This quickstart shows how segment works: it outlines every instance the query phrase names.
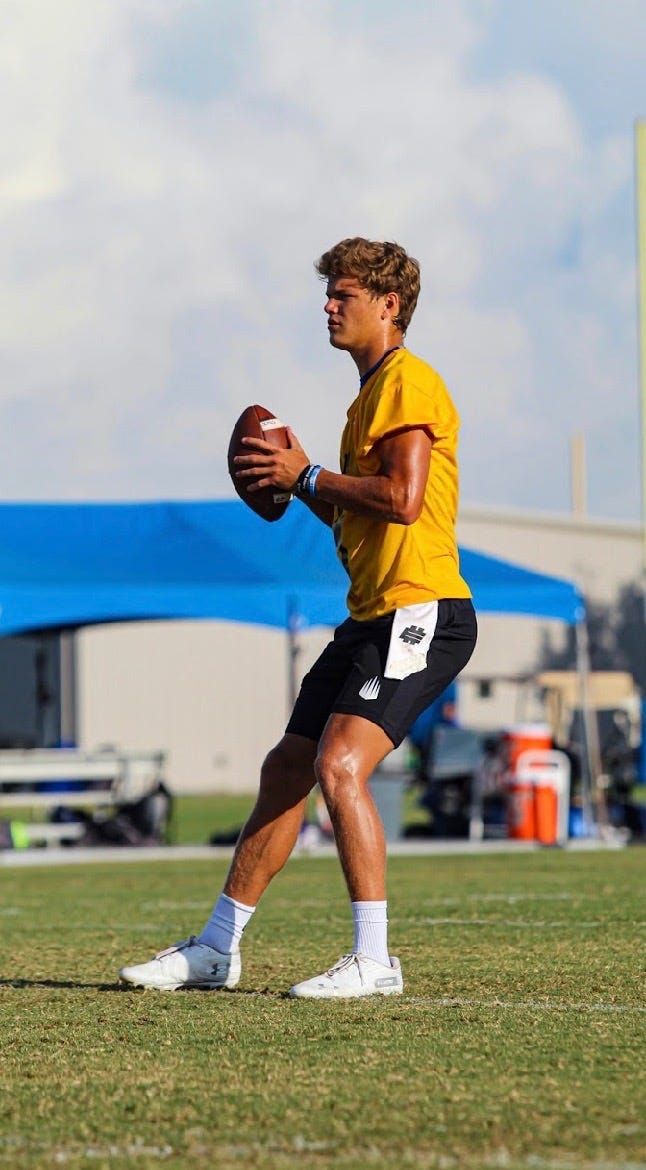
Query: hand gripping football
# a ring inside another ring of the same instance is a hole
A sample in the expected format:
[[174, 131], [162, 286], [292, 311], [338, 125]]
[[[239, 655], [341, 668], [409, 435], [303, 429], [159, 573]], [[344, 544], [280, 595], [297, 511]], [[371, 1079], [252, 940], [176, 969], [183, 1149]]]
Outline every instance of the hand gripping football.
[[246, 437], [250, 437], [262, 439], [274, 446], [283, 449], [288, 448], [289, 444], [285, 426], [269, 410], [257, 404], [247, 407], [241, 414], [234, 427], [228, 449], [228, 467], [234, 488], [239, 497], [260, 517], [271, 522], [278, 520], [284, 513], [291, 499], [291, 492], [271, 486], [249, 493], [248, 487], [253, 480], [240, 479], [236, 477], [236, 467], [233, 461], [236, 455], [251, 454], [250, 450], [242, 444], [241, 440]]

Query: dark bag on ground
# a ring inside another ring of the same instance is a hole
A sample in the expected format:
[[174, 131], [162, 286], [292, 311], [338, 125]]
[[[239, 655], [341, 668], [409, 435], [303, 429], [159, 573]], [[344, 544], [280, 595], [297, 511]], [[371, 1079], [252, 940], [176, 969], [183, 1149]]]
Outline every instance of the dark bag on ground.
[[82, 820], [86, 830], [80, 838], [72, 839], [67, 843], [85, 847], [110, 845], [131, 846], [149, 846], [169, 843], [172, 819], [173, 797], [164, 783], [160, 782], [156, 788], [138, 800], [121, 804], [110, 814], [98, 812], [90, 814], [83, 810], [60, 807], [53, 811], [51, 819], [56, 823]]

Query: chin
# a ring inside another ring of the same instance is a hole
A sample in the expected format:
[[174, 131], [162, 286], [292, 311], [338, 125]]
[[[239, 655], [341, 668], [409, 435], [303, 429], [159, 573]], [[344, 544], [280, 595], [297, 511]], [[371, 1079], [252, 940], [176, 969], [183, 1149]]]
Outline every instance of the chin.
[[346, 350], [349, 348], [348, 343], [339, 336], [333, 333], [329, 333], [329, 342], [332, 347], [337, 348], [341, 350]]

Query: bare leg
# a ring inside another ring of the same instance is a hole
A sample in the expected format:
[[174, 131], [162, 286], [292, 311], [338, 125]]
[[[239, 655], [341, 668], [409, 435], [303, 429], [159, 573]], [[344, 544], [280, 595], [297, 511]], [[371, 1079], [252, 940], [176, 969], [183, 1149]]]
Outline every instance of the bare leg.
[[255, 906], [273, 877], [284, 865], [292, 852], [303, 819], [307, 797], [316, 781], [313, 767], [317, 744], [301, 736], [288, 733], [268, 755], [262, 767], [259, 793], [255, 806], [240, 834], [223, 893], [247, 906]]
[[392, 749], [393, 743], [380, 727], [358, 716], [333, 714], [328, 721], [320, 743], [315, 763], [315, 772], [329, 810], [341, 863], [351, 901], [380, 901], [385, 899], [386, 850], [383, 826], [368, 786], [368, 781], [375, 767]]

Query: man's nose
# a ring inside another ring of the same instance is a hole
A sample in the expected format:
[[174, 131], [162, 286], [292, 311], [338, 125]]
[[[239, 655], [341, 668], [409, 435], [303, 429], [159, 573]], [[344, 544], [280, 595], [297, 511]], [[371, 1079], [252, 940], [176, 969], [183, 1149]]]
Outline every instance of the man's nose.
[[324, 312], [329, 315], [334, 314], [336, 307], [336, 301], [332, 298], [328, 298], [324, 306]]

